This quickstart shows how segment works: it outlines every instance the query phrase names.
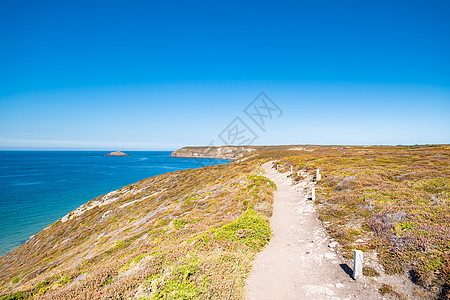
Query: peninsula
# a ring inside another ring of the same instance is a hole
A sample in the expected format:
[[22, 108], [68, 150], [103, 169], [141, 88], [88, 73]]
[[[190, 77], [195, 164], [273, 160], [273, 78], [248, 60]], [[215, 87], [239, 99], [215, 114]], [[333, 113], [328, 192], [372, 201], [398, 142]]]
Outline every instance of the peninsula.
[[241, 157], [252, 152], [256, 151], [258, 147], [248, 146], [224, 146], [216, 147], [210, 146], [212, 147], [184, 147], [178, 150], [174, 151], [171, 155], [173, 157], [196, 158], [207, 158], [230, 159], [236, 159]]

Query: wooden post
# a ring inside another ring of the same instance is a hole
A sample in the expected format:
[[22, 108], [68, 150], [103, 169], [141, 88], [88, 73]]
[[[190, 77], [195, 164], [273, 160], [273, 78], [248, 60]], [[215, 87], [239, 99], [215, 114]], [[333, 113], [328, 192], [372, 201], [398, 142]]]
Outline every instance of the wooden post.
[[311, 198], [313, 202], [315, 199], [315, 188], [312, 188], [312, 195]]
[[360, 250], [354, 250], [354, 256], [353, 275], [353, 279], [357, 280], [358, 278], [362, 278], [363, 274], [363, 252]]

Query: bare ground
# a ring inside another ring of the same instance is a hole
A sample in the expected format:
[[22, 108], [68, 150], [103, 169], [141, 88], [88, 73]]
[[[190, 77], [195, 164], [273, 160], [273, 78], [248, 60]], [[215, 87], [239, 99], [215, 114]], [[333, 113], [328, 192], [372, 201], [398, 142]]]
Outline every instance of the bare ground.
[[351, 262], [345, 259], [337, 252], [335, 244], [331, 241], [317, 216], [312, 201], [307, 199], [314, 184], [310, 179], [306, 179], [299, 184], [293, 185], [287, 173], [279, 173], [271, 167], [272, 161], [263, 165], [267, 177], [277, 185], [277, 190], [274, 194], [273, 215], [270, 220], [273, 233], [271, 241], [257, 257], [255, 261], [253, 270], [247, 281], [247, 299], [391, 299], [378, 293], [376, 284], [369, 278], [365, 277], [356, 281], [350, 277]]

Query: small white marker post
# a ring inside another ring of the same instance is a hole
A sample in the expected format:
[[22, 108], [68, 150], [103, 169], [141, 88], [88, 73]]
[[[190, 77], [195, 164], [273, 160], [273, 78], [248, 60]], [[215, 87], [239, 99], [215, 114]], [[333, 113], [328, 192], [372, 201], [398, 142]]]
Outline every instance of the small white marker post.
[[315, 188], [312, 188], [312, 195], [311, 198], [313, 202], [315, 199]]
[[300, 171], [297, 171], [297, 176], [300, 176]]
[[363, 274], [362, 272], [363, 270], [363, 252], [360, 250], [354, 250], [354, 256], [353, 275], [353, 279], [357, 280], [358, 278], [362, 278]]
[[290, 172], [293, 173], [293, 166], [290, 167]]
[[320, 169], [317, 169], [316, 172], [316, 181], [319, 181], [321, 178]]

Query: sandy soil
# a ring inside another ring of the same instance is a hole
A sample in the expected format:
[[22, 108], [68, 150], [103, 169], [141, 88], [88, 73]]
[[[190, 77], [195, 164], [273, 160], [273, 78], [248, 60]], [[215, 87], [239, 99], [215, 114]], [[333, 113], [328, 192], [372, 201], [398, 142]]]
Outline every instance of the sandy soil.
[[277, 190], [274, 194], [274, 206], [273, 215], [270, 221], [273, 233], [271, 241], [257, 256], [252, 273], [247, 280], [247, 299], [261, 300], [266, 299], [390, 299], [379, 294], [376, 286], [368, 277], [354, 281], [348, 273], [352, 267], [351, 263], [336, 252], [336, 242], [331, 241], [317, 216], [312, 201], [308, 199], [314, 184], [309, 178], [298, 184], [293, 185], [291, 179], [287, 178], [288, 173], [279, 173], [271, 167], [273, 163], [267, 163], [262, 166], [267, 171], [265, 175], [277, 185]]

